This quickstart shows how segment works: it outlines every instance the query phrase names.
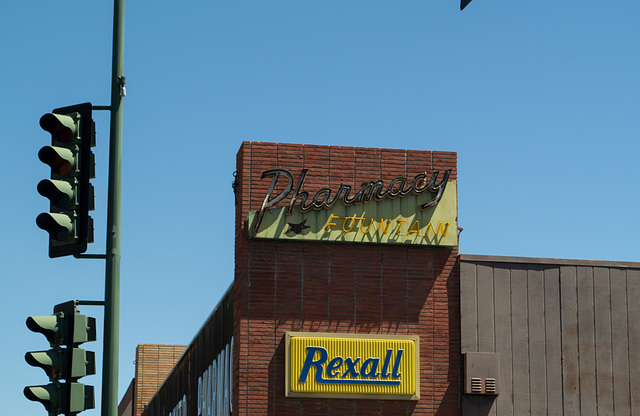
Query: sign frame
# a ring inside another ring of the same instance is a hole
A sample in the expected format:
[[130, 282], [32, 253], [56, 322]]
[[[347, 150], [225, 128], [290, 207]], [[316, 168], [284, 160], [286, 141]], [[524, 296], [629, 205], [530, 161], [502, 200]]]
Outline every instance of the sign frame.
[[[285, 334], [285, 396], [293, 398], [343, 399], [387, 400], [407, 400], [416, 401], [420, 399], [420, 344], [418, 335], [397, 335], [375, 334], [334, 333], [314, 332], [305, 332], [287, 331]], [[296, 392], [291, 390], [291, 340], [295, 337], [315, 338], [324, 339], [373, 340], [386, 341], [410, 341], [414, 343], [414, 354], [413, 358], [414, 362], [413, 374], [415, 387], [415, 393], [406, 395], [400, 394], [351, 393], [301, 392]]]

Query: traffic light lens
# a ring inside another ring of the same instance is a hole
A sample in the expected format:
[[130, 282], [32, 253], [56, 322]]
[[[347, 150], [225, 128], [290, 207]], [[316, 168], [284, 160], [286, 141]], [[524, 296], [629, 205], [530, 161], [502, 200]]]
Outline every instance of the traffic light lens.
[[61, 176], [68, 176], [71, 172], [71, 163], [68, 161], [62, 158], [58, 155], [56, 155], [54, 159], [53, 164], [54, 164], [53, 169], [55, 173]]
[[37, 190], [41, 195], [49, 199], [54, 206], [62, 210], [68, 209], [72, 205], [74, 197], [74, 193], [72, 185], [69, 182], [56, 180], [50, 180], [46, 179], [38, 183]]
[[36, 223], [38, 227], [48, 232], [53, 240], [59, 242], [63, 242], [67, 240], [71, 237], [73, 230], [73, 224], [70, 217], [64, 214], [50, 213], [41, 213], [36, 219]]
[[57, 380], [58, 376], [56, 369], [56, 363], [55, 358], [59, 350], [48, 350], [50, 351], [28, 352], [25, 355], [25, 360], [29, 365], [42, 368], [48, 376], [51, 381]]
[[39, 159], [44, 163], [50, 166], [55, 174], [62, 177], [69, 176], [72, 172], [74, 168], [74, 157], [72, 151], [66, 148], [50, 146], [45, 146], [38, 152]]
[[56, 139], [60, 142], [63, 143], [67, 143], [71, 141], [72, 135], [72, 130], [66, 127], [61, 124], [56, 124], [55, 128], [55, 132], [53, 134]]
[[[40, 122], [41, 127], [46, 131], [52, 134], [53, 139], [61, 143], [68, 143], [72, 140], [74, 131], [70, 126], [74, 126], [73, 119], [67, 116], [57, 115], [49, 113], [41, 117]], [[70, 124], [69, 127], [63, 123]]]
[[35, 386], [31, 387], [25, 387], [24, 392], [25, 397], [32, 401], [36, 401], [42, 403], [47, 411], [51, 412], [53, 407], [58, 404], [51, 403], [53, 398], [48, 386]]

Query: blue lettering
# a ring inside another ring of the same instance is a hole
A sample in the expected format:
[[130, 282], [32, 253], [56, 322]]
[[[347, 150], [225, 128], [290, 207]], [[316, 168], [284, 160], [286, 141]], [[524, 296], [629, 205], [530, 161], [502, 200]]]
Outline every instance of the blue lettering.
[[[380, 374], [377, 370], [379, 362], [379, 358], [367, 358], [363, 363], [361, 370], [361, 375], [364, 377], [378, 377]], [[367, 371], [368, 366], [369, 367], [371, 368]]]
[[394, 363], [392, 377], [395, 378], [399, 378], [401, 375], [400, 371], [399, 373], [399, 368], [402, 355], [404, 350], [400, 349], [399, 349]]
[[344, 361], [342, 357], [338, 356], [330, 360], [330, 361], [327, 366], [327, 375], [330, 377], [337, 377], [339, 374], [339, 367], [342, 366], [343, 362]]
[[[352, 379], [361, 376], [364, 378], [375, 378], [381, 375], [383, 379], [390, 376], [395, 379], [399, 378], [401, 374], [399, 370], [403, 350], [398, 350], [391, 374], [388, 372], [393, 351], [392, 349], [388, 349], [383, 363], [382, 373], [378, 372], [378, 367], [380, 363], [380, 359], [375, 357], [365, 359], [359, 373], [356, 367], [361, 360], [361, 357], [353, 358], [349, 357], [345, 358], [338, 356], [334, 357], [327, 364], [328, 356], [328, 352], [324, 347], [312, 346], [306, 346], [307, 353], [305, 359], [298, 381], [300, 383], [306, 383], [311, 367], [315, 367], [315, 382], [323, 384], [348, 384], [371, 385], [400, 385], [401, 380], [374, 380]], [[348, 368], [340, 375], [340, 369], [345, 363]], [[323, 365], [326, 363], [327, 378], [324, 378], [324, 372]], [[316, 358], [317, 352], [320, 355]]]
[[348, 368], [342, 375], [342, 377], [347, 377], [345, 376], [350, 375], [353, 377], [358, 377], [359, 373], [356, 371], [355, 366], [360, 360], [362, 358], [358, 357], [354, 362], [351, 357], [349, 357], [345, 359], [345, 363], [347, 364]]
[[392, 349], [388, 349], [383, 363], [382, 376], [382, 378], [387, 378], [391, 375], [388, 371], [389, 365], [391, 360], [391, 356], [393, 351]]
[[[328, 356], [327, 350], [322, 347], [307, 347], [307, 356], [300, 375], [298, 382], [301, 383], [305, 383], [310, 369], [312, 365], [316, 367], [316, 373], [315, 378], [317, 383], [322, 383], [325, 381], [322, 377], [323, 370], [322, 365], [327, 360]], [[317, 352], [321, 353], [319, 359], [314, 361], [314, 358]]]

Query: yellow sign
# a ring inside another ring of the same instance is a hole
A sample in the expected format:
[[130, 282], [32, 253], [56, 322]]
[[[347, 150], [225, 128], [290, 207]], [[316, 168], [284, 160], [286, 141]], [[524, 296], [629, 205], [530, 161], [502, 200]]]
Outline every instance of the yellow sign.
[[286, 337], [286, 397], [356, 398], [369, 399], [419, 400], [419, 336], [409, 336], [342, 334], [287, 332]]
[[425, 210], [419, 208], [425, 196], [409, 194], [401, 198], [372, 201], [367, 204], [351, 205], [336, 204], [330, 208], [305, 212], [294, 210], [287, 216], [287, 207], [269, 209], [264, 213], [256, 233], [254, 225], [258, 220], [258, 212], [249, 212], [247, 227], [250, 238], [302, 240], [363, 243], [436, 245], [441, 246], [454, 246], [458, 245], [457, 230], [457, 194], [456, 181], [450, 181], [447, 186], [438, 204]]

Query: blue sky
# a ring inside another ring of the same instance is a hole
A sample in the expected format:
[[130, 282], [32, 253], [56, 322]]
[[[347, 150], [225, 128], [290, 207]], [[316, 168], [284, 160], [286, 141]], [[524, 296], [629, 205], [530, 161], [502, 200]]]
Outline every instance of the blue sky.
[[[231, 187], [237, 149], [244, 140], [458, 151], [460, 252], [470, 254], [640, 261], [638, 203], [640, 136], [639, 2], [612, 0], [521, 1], [475, 0], [461, 13], [458, 1], [254, 1], [228, 2], [187, 0], [179, 3], [160, 0], [126, 4], [124, 71], [128, 94], [124, 101], [120, 365], [119, 398], [134, 375], [135, 346], [139, 343], [188, 344], [233, 279], [233, 195]], [[10, 2], [0, 15], [3, 142], [2, 185], [3, 244], [0, 249], [5, 377], [0, 381], [6, 414], [43, 415], [45, 409], [22, 396], [23, 386], [47, 383], [43, 372], [24, 363], [24, 352], [47, 349], [45, 338], [26, 329], [26, 316], [50, 314], [54, 305], [72, 299], [97, 300], [104, 298], [104, 261], [47, 258], [47, 234], [35, 226], [35, 217], [48, 209], [48, 201], [36, 193], [36, 184], [50, 173], [36, 155], [50, 140], [37, 121], [54, 108], [90, 101], [95, 105], [110, 104], [112, 2], [71, 0], [63, 2]], [[95, 239], [88, 253], [105, 253], [106, 203], [109, 115], [96, 111], [97, 158]], [[82, 414], [99, 415], [101, 380], [101, 335], [99, 341], [85, 346], [98, 352], [100, 374], [83, 379], [97, 388], [97, 409]], [[98, 318], [99, 335], [103, 329], [101, 307], [82, 307], [82, 312]]]

